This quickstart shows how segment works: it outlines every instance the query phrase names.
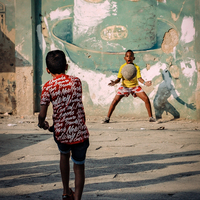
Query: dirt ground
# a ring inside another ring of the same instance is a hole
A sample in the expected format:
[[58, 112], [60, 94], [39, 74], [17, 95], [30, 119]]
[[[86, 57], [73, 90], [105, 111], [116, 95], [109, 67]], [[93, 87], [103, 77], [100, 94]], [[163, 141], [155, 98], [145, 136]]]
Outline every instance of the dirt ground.
[[[87, 153], [86, 168], [86, 178], [84, 191], [82, 200], [165, 200], [200, 200], [200, 122], [183, 119], [173, 121], [167, 118], [157, 122], [151, 123], [146, 119], [133, 119], [118, 117], [112, 117], [110, 124], [101, 124], [102, 117], [87, 117], [87, 124], [90, 134], [90, 146]], [[25, 117], [20, 117], [5, 115], [1, 115], [0, 122], [0, 199], [13, 200], [39, 200], [57, 200], [61, 199], [62, 191], [62, 186], [59, 168], [59, 153], [56, 145], [50, 132], [42, 130], [37, 127], [37, 116]], [[73, 164], [71, 161], [71, 178], [70, 185], [74, 190], [74, 183]], [[51, 121], [50, 116], [47, 120]]]

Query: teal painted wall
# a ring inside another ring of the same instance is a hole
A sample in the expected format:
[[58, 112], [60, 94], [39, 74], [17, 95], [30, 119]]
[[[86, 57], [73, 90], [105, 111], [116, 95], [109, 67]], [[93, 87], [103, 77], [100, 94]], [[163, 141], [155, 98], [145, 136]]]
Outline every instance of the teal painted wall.
[[15, 29], [16, 33], [15, 40], [16, 51], [17, 51], [19, 55], [19, 59], [17, 61], [16, 66], [22, 67], [25, 66], [33, 66], [34, 52], [34, 38], [32, 37], [33, 33], [33, 26], [34, 20], [33, 22], [32, 5], [32, 1], [30, 1], [18, 0], [15, 7], [16, 12], [15, 15]]
[[[126, 50], [130, 49], [134, 50], [136, 59], [135, 63], [139, 65], [142, 73], [142, 77], [146, 80], [152, 80], [154, 86], [148, 87], [142, 87], [148, 95], [151, 101], [153, 109], [153, 113], [157, 113], [160, 117], [164, 115], [163, 111], [171, 112], [172, 118], [180, 116], [184, 118], [196, 118], [196, 111], [195, 106], [196, 102], [195, 95], [197, 84], [197, 69], [195, 57], [196, 52], [195, 47], [196, 20], [195, 11], [195, 0], [176, 0], [158, 1], [154, 0], [150, 1], [140, 0], [136, 1], [106, 0], [97, 1], [87, 0], [61, 1], [48, 1], [43, 0], [41, 5], [42, 19], [44, 21], [42, 35], [44, 36], [43, 45], [43, 58], [49, 50], [57, 49], [63, 49], [66, 54], [70, 67], [67, 73], [79, 77], [83, 83], [83, 97], [86, 113], [90, 115], [106, 115], [110, 104], [115, 95], [118, 86], [113, 87], [109, 87], [108, 83], [117, 77], [118, 68], [124, 63], [123, 57]], [[137, 116], [143, 117], [147, 115], [144, 104], [140, 99], [129, 97], [123, 99], [114, 111], [114, 115]], [[43, 74], [41, 74], [42, 84], [51, 78], [44, 71], [46, 66], [43, 61]], [[165, 90], [165, 94], [161, 93]]]
[[[1, 99], [3, 99], [0, 112], [13, 111], [16, 107], [16, 95], [15, 87], [19, 86], [18, 93], [23, 90], [24, 83], [19, 80], [24, 77], [14, 76], [18, 68], [18, 76], [24, 71], [28, 74], [24, 80], [30, 80], [29, 84], [23, 97], [27, 102], [29, 96], [35, 93], [30, 103], [35, 105], [33, 111], [39, 111], [39, 104], [42, 85], [51, 78], [46, 72], [45, 57], [48, 51], [61, 48], [65, 53], [70, 67], [67, 73], [79, 77], [83, 84], [83, 100], [87, 115], [100, 115], [105, 116], [120, 84], [109, 88], [108, 83], [116, 78], [119, 67], [124, 63], [124, 54], [127, 49], [132, 49], [135, 53], [135, 63], [140, 66], [143, 79], [153, 81], [152, 87], [142, 87], [149, 96], [152, 106], [154, 115], [165, 116], [165, 111], [170, 112], [169, 116], [196, 119], [200, 116], [199, 94], [200, 89], [199, 78], [200, 59], [199, 50], [199, 10], [200, 0], [136, 0], [132, 1], [126, 0], [48, 0], [29, 1], [21, 0], [16, 1], [0, 0], [6, 7], [6, 15], [5, 30], [1, 34], [1, 45], [0, 50], [12, 59], [1, 62], [1, 80], [5, 79], [8, 84], [1, 88]], [[113, 114], [122, 116], [147, 117], [147, 113], [143, 102], [139, 99], [130, 97], [122, 99]], [[12, 94], [4, 91], [8, 85]]]

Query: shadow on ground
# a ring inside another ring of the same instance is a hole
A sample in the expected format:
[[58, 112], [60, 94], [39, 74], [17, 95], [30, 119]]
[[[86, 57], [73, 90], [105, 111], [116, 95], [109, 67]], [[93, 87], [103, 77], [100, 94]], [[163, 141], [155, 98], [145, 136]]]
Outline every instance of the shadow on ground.
[[[199, 175], [200, 171], [190, 171], [162, 176], [154, 179], [130, 181], [122, 181], [117, 180], [118, 175], [127, 173], [131, 174], [153, 170], [163, 169], [171, 166], [175, 167], [179, 165], [191, 164], [197, 162], [199, 162], [191, 158], [194, 156], [200, 155], [200, 151], [187, 151], [185, 152], [163, 154], [150, 154], [133, 156], [102, 159], [87, 159], [86, 166], [86, 178], [97, 178], [102, 176], [111, 175], [113, 176], [113, 181], [105, 181], [93, 183], [86, 183], [83, 198], [83, 200], [96, 199], [125, 199], [129, 200], [136, 199], [154, 200], [159, 199], [159, 200], [166, 199], [186, 200], [191, 199], [195, 200], [200, 199], [200, 193], [194, 192], [189, 192], [171, 193], [167, 194], [163, 193], [147, 193], [143, 194], [138, 191], [136, 192], [123, 194], [118, 193], [116, 194], [111, 191], [126, 188], [132, 188], [150, 185], [156, 185], [160, 183], [170, 182], [178, 178]], [[59, 167], [59, 163], [58, 159], [53, 161], [26, 162], [4, 165], [0, 165], [0, 176], [1, 180], [0, 184], [0, 188], [5, 189], [17, 186], [22, 186], [27, 184], [31, 186], [47, 184], [51, 184], [51, 190], [37, 192], [28, 194], [13, 196], [4, 196], [0, 195], [0, 199], [14, 200], [15, 199], [46, 199], [50, 200], [56, 199], [60, 199], [59, 195], [62, 193], [62, 189], [55, 189], [55, 182], [61, 182]], [[176, 157], [190, 157], [192, 161], [182, 162], [170, 162], [168, 160]], [[39, 141], [51, 137], [48, 135], [44, 135]], [[73, 180], [74, 176], [71, 171], [71, 177]], [[33, 139], [33, 143], [38, 142]], [[17, 137], [24, 138], [21, 135]], [[161, 162], [159, 164], [155, 161]]]
[[26, 133], [22, 134], [1, 134], [0, 141], [0, 157], [4, 156], [12, 152], [22, 149], [31, 145], [33, 145], [48, 139], [52, 137], [52, 134], [50, 133], [44, 134], [46, 133], [39, 134], [41, 133], [36, 134]]

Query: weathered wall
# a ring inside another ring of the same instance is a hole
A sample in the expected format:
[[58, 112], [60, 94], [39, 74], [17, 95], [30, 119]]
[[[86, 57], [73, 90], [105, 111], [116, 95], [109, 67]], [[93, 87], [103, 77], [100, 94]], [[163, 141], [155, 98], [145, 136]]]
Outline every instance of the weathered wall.
[[1, 80], [0, 95], [0, 113], [8, 113], [24, 115], [32, 115], [34, 112], [33, 105], [34, 107], [33, 89], [34, 87], [33, 70], [34, 44], [33, 29], [35, 25], [32, 16], [32, 12], [33, 6], [32, 1], [28, 1], [20, 0], [14, 1], [0, 0], [0, 7], [1, 8], [0, 15], [0, 76]]
[[199, 43], [200, 39], [200, 10], [199, 12], [200, 6], [200, 0], [198, 0], [197, 2], [196, 0], [195, 9], [196, 7], [195, 12], [195, 17], [196, 21], [195, 19], [196, 34], [195, 37], [196, 35], [195, 42], [196, 40], [195, 45], [195, 55], [197, 67], [197, 78], [198, 82], [197, 80], [196, 93], [196, 102], [197, 108], [196, 119], [200, 119], [200, 41]]
[[[153, 81], [153, 86], [143, 88], [149, 96], [151, 101], [154, 113], [156, 112], [157, 118], [161, 117], [166, 113], [170, 113], [172, 117], [196, 118], [198, 113], [195, 107], [197, 103], [195, 98], [197, 85], [197, 66], [195, 55], [198, 54], [195, 48], [198, 38], [195, 37], [196, 29], [195, 25], [198, 17], [195, 13], [195, 4], [199, 1], [191, 0], [167, 0], [151, 1], [139, 0], [133, 1], [123, 0], [76, 0], [62, 3], [54, 0], [49, 4], [43, 0], [41, 9], [43, 14], [43, 45], [44, 57], [47, 51], [59, 48], [64, 50], [70, 63], [70, 67], [67, 73], [80, 77], [83, 83], [84, 95], [83, 94], [84, 103], [87, 114], [97, 115], [106, 115], [110, 104], [116, 93], [117, 87], [109, 87], [108, 84], [111, 79], [115, 79], [120, 65], [124, 63], [123, 57], [126, 50], [130, 49], [134, 50], [136, 59], [135, 63], [139, 65], [144, 79]], [[123, 99], [116, 109], [113, 115], [140, 116], [147, 116], [146, 110], [143, 102], [139, 99], [135, 99], [129, 97]], [[43, 69], [42, 80], [43, 83], [50, 78]]]
[[32, 1], [17, 0], [15, 3], [15, 30], [16, 34], [15, 41], [15, 54], [16, 58], [15, 62], [16, 72], [16, 90], [17, 110], [17, 114], [22, 115], [32, 115], [34, 112], [34, 99], [33, 95], [34, 87], [34, 68], [33, 70], [34, 62], [34, 50], [35, 44], [34, 39], [34, 35], [35, 30], [34, 25], [34, 12], [33, 14], [34, 9], [34, 5]]
[[[65, 1], [55, 0], [46, 0], [30, 1], [20, 0], [14, 1], [0, 0], [6, 7], [5, 16], [6, 20], [1, 20], [0, 48], [1, 68], [0, 113], [17, 111], [20, 115], [29, 114], [39, 110], [39, 102], [42, 85], [51, 78], [45, 71], [45, 58], [47, 51], [55, 49], [61, 49], [65, 52], [70, 66], [67, 73], [79, 77], [83, 84], [83, 100], [87, 115], [106, 115], [110, 104], [115, 95], [118, 86], [109, 87], [108, 83], [117, 77], [119, 66], [124, 63], [123, 57], [126, 50], [130, 49], [134, 50], [136, 59], [135, 63], [140, 65], [142, 76], [146, 80], [152, 80], [153, 84], [151, 87], [142, 87], [150, 98], [154, 114], [160, 117], [170, 112], [171, 117], [180, 117], [196, 119], [200, 117], [200, 104], [198, 100], [200, 95], [199, 74], [200, 62], [199, 43], [200, 39], [199, 0], [98, 0], [69, 0]], [[136, 116], [143, 117], [147, 115], [144, 103], [138, 98], [134, 98], [130, 97], [122, 99], [113, 114], [115, 115]]]
[[15, 13], [14, 2], [1, 1], [0, 4], [0, 113], [16, 113], [16, 92], [15, 71]]

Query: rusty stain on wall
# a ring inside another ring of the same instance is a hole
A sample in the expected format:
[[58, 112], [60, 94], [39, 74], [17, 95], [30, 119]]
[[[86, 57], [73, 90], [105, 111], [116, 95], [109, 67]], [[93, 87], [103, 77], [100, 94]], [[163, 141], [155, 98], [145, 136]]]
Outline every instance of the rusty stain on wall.
[[150, 64], [146, 64], [146, 69], [149, 70], [151, 66]]
[[163, 52], [168, 54], [169, 53], [173, 52], [174, 47], [178, 44], [179, 40], [179, 36], [176, 30], [172, 28], [173, 29], [171, 29], [167, 32], [165, 33], [161, 47]]
[[143, 57], [143, 59], [145, 62], [152, 61], [158, 61], [158, 57], [150, 54], [145, 54]]
[[171, 65], [169, 69], [172, 77], [175, 79], [179, 79], [180, 73], [180, 71], [177, 65]]
[[167, 63], [171, 66], [172, 65], [173, 57], [172, 56], [168, 56], [170, 57], [166, 58], [166, 63]]
[[45, 38], [48, 38], [49, 37], [49, 33], [45, 23], [46, 22], [42, 21], [42, 33]]
[[177, 14], [179, 15], [177, 15], [171, 11], [171, 16], [174, 21], [177, 21], [179, 18], [184, 6], [185, 2], [186, 1], [184, 1], [179, 13]]
[[170, 73], [171, 75], [175, 80], [176, 85], [176, 89], [181, 88], [182, 88], [182, 86], [179, 78], [180, 76], [180, 70], [178, 66], [177, 65], [173, 65], [171, 64], [169, 68]]
[[15, 77], [15, 73], [0, 73], [0, 81], [1, 79], [0, 88], [0, 113], [6, 113], [15, 114], [16, 112], [16, 94], [15, 92], [16, 88]]

